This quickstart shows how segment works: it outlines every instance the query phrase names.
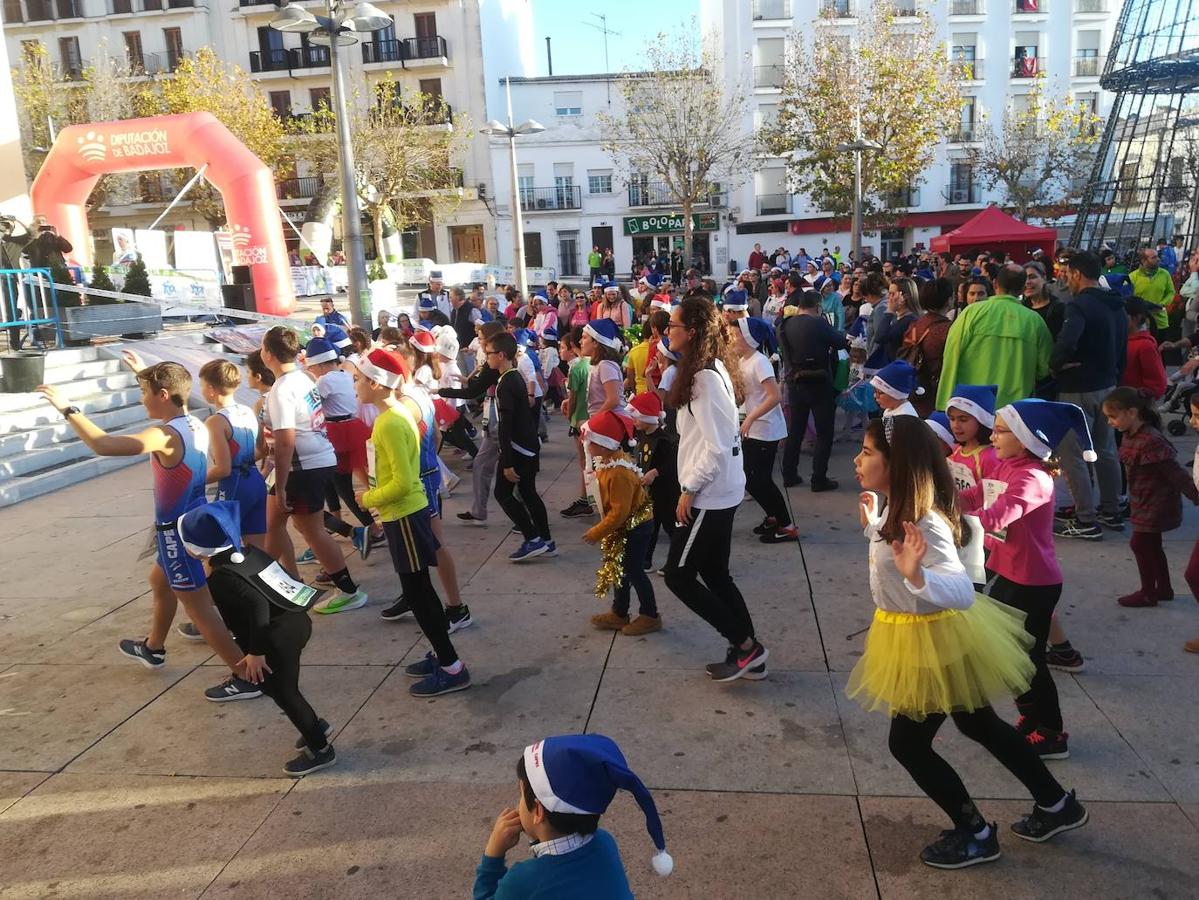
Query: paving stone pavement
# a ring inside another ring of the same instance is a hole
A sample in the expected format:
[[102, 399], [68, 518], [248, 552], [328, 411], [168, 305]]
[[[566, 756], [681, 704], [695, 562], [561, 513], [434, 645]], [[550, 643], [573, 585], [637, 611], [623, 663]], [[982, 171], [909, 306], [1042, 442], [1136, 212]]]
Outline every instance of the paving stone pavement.
[[[1199, 658], [1181, 651], [1182, 640], [1199, 634], [1199, 610], [1186, 592], [1182, 572], [1199, 527], [1196, 511], [1166, 542], [1179, 599], [1155, 609], [1123, 610], [1113, 600], [1137, 581], [1126, 539], [1109, 533], [1101, 544], [1062, 543], [1058, 548], [1067, 576], [1060, 617], [1089, 662], [1081, 675], [1055, 674], [1071, 736], [1071, 759], [1049, 764], [1092, 810], [1092, 824], [1043, 847], [1004, 837], [1002, 862], [955, 874], [926, 869], [915, 854], [946, 823], [886, 752], [886, 718], [864, 713], [842, 693], [872, 612], [851, 476], [852, 444], [838, 443], [833, 460], [843, 490], [816, 496], [799, 486], [788, 493], [803, 535], [798, 546], [762, 546], [748, 533], [759, 513], [750, 502], [739, 513], [732, 566], [771, 654], [770, 679], [715, 686], [701, 668], [724, 653], [722, 643], [655, 579], [665, 629], [637, 640], [591, 630], [586, 617], [604, 608], [590, 590], [597, 551], [578, 540], [585, 523], [557, 518], [576, 486], [562, 422], [555, 418], [540, 477], [562, 557], [514, 567], [504, 557], [517, 543], [493, 502], [489, 528], [461, 528], [453, 515], [468, 506], [470, 473], [446, 506], [446, 529], [477, 624], [453, 637], [475, 680], [470, 691], [431, 701], [415, 701], [399, 668], [427, 650], [413, 622], [383, 623], [376, 616], [399, 588], [385, 552], [349, 564], [373, 599], [367, 608], [335, 617], [316, 616], [301, 682], [318, 711], [335, 724], [339, 766], [295, 783], [280, 774], [295, 732], [267, 700], [213, 706], [200, 693], [223, 673], [207, 648], [171, 636], [166, 669], [150, 673], [116, 654], [117, 638], [142, 634], [149, 614], [145, 564], [137, 562], [150, 507], [148, 471], [141, 465], [0, 512], [0, 531], [9, 573], [0, 590], [0, 897], [399, 897], [466, 897], [494, 815], [516, 799], [514, 765], [522, 747], [546, 734], [588, 730], [614, 736], [656, 796], [677, 870], [666, 880], [652, 874], [643, 820], [630, 797], [620, 794], [604, 822], [618, 839], [635, 893], [644, 898], [825, 898], [1195, 897], [1199, 889]], [[937, 739], [989, 816], [1005, 828], [1029, 807], [1017, 782], [948, 726]]]

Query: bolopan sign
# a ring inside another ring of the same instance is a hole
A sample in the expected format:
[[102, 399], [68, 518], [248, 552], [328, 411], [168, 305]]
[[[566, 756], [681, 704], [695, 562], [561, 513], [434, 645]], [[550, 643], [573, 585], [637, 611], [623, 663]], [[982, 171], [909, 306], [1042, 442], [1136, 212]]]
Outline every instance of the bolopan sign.
[[[684, 220], [681, 214], [663, 214], [625, 217], [623, 221], [625, 236], [637, 236], [647, 234], [663, 234], [682, 233], [684, 229]], [[714, 212], [692, 213], [693, 230], [697, 232], [719, 230], [719, 213]]]

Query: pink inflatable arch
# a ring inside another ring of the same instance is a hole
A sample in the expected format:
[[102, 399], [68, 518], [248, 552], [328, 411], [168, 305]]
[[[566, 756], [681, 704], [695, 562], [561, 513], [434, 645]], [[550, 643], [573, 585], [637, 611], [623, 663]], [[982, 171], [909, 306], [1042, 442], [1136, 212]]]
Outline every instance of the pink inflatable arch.
[[234, 265], [249, 265], [258, 312], [285, 316], [294, 309], [295, 299], [272, 171], [209, 112], [192, 113], [71, 126], [60, 131], [30, 190], [34, 211], [45, 216], [74, 247], [77, 259], [85, 266], [92, 265], [86, 202], [101, 175], [170, 168], [208, 166], [204, 176], [221, 192], [226, 208], [228, 227], [233, 236]]

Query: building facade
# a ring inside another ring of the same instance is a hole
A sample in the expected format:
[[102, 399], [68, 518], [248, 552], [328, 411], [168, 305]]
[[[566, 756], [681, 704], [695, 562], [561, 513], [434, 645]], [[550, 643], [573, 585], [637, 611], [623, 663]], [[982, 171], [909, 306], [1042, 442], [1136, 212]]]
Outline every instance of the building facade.
[[[401, 236], [404, 255], [443, 262], [496, 260], [492, 207], [486, 197], [493, 181], [487, 139], [476, 131], [488, 118], [488, 89], [501, 75], [530, 73], [533, 63], [532, 11], [529, 0], [381, 0], [375, 4], [392, 18], [393, 25], [343, 49], [348, 77], [366, 103], [373, 83], [390, 76], [406, 91], [442, 96], [451, 111], [444, 127], [469, 127], [472, 137], [456, 165], [462, 170], [460, 201], [453, 211]], [[26, 42], [43, 43], [67, 80], [78, 78], [95, 54], [124, 55], [138, 77], [151, 78], [171, 72], [186, 55], [208, 46], [223, 60], [249, 72], [281, 119], [303, 116], [330, 100], [331, 78], [329, 49], [311, 42], [307, 34], [284, 34], [268, 27], [279, 11], [272, 0], [3, 0], [4, 34], [10, 58], [19, 60]], [[176, 193], [172, 180], [152, 173], [140, 179], [135, 203], [99, 211], [91, 220], [99, 244], [111, 226], [147, 227]], [[301, 168], [277, 182], [284, 215], [298, 228], [322, 175], [335, 180], [336, 172], [311, 172]], [[164, 220], [164, 227], [207, 228], [207, 224], [183, 203]], [[299, 4], [321, 14], [326, 3], [301, 0]], [[299, 244], [295, 230], [286, 228], [290, 247]]]
[[[992, 121], [999, 121], [1005, 109], [1025, 102], [1034, 77], [1044, 72], [1050, 94], [1067, 89], [1102, 117], [1108, 113], [1112, 98], [1098, 84], [1119, 12], [1119, 0], [898, 0], [897, 9], [925, 9], [961, 75], [964, 103], [959, 127], [938, 145], [934, 163], [903, 200], [906, 212], [893, 228], [864, 236], [867, 249], [884, 256], [927, 243], [934, 236], [962, 224], [990, 202], [1000, 202], [1001, 193], [985, 189], [963, 158], [970, 143], [978, 138], [984, 110]], [[720, 37], [726, 82], [748, 84], [750, 96], [741, 125], [747, 133], [775, 117], [781, 98], [787, 44], [824, 13], [834, 17], [837, 28], [848, 36], [862, 23], [857, 14], [868, 6], [868, 0], [701, 0], [701, 26]], [[801, 196], [788, 193], [783, 158], [764, 158], [759, 172], [729, 195], [729, 217], [735, 221], [730, 250], [734, 260], [745, 261], [755, 242], [767, 249], [804, 247], [810, 252], [839, 245], [848, 250], [851, 243], [848, 222], [836, 222]], [[1069, 232], [1070, 222], [1062, 222], [1062, 232]]]

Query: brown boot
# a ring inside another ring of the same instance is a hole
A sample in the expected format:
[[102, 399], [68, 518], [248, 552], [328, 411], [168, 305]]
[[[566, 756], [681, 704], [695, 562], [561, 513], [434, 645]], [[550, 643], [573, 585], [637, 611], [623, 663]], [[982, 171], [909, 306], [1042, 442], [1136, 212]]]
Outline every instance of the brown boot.
[[593, 615], [590, 620], [591, 624], [598, 629], [619, 631], [629, 624], [629, 618], [611, 611], [603, 614]]
[[1191, 653], [1199, 653], [1199, 637], [1197, 637], [1184, 642], [1184, 650]]
[[633, 621], [621, 628], [621, 633], [626, 636], [634, 637], [643, 635], [658, 631], [662, 628], [662, 622], [661, 617], [654, 617], [643, 615], [638, 615]]

